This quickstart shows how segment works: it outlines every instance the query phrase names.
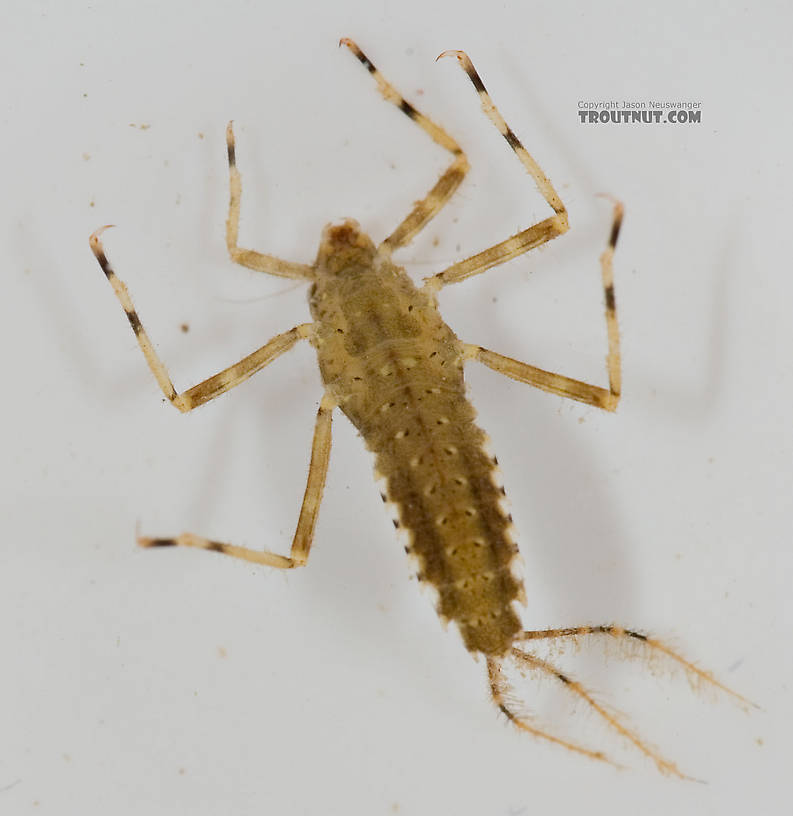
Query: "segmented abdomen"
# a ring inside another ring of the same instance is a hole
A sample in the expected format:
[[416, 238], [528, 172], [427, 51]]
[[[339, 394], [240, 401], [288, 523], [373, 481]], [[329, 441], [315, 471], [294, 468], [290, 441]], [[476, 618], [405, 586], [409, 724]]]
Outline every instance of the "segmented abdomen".
[[423, 377], [412, 377], [399, 392], [386, 397], [391, 407], [381, 421], [360, 429], [370, 449], [376, 453], [376, 469], [386, 480], [388, 499], [397, 505], [400, 525], [411, 535], [408, 551], [419, 560], [419, 579], [427, 581], [438, 590], [438, 613], [444, 618], [457, 622], [468, 650], [498, 656], [508, 650], [520, 624], [512, 606], [522, 588], [510, 569], [517, 550], [509, 535], [510, 521], [502, 507], [503, 491], [496, 485], [493, 459], [484, 451], [485, 435], [474, 423], [475, 411], [462, 393], [438, 387]]
[[485, 450], [486, 436], [475, 424], [475, 410], [465, 396], [462, 345], [441, 318], [429, 296], [417, 289], [398, 267], [390, 267], [359, 276], [351, 274], [337, 287], [319, 288], [312, 294], [312, 310], [320, 325], [316, 341], [323, 380], [376, 456], [376, 472], [386, 480], [386, 496], [398, 508], [399, 524], [411, 536], [407, 550], [418, 560], [420, 578], [438, 589], [438, 614], [457, 623], [468, 650], [494, 656], [505, 654], [521, 624], [512, 606], [522, 595], [522, 584], [511, 572], [517, 549], [509, 534], [511, 520], [502, 508], [503, 490], [496, 482], [495, 461]]

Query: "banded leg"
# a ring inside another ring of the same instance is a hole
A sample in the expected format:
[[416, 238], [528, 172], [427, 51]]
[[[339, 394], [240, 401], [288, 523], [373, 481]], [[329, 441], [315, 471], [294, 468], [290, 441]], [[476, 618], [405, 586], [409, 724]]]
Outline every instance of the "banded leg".
[[331, 448], [331, 428], [332, 412], [336, 402], [326, 394], [321, 401], [315, 423], [308, 477], [300, 513], [289, 557], [267, 551], [260, 551], [211, 540], [189, 533], [184, 533], [175, 538], [138, 538], [139, 545], [145, 547], [188, 546], [226, 554], [247, 561], [276, 568], [287, 569], [303, 566], [307, 563], [326, 478]]
[[288, 278], [299, 279], [313, 279], [313, 266], [289, 262], [251, 250], [238, 248], [238, 240], [241, 194], [241, 177], [236, 164], [235, 143], [232, 122], [229, 122], [226, 129], [226, 137], [230, 179], [230, 188], [229, 211], [226, 223], [226, 241], [229, 254], [234, 262], [253, 270]]
[[609, 381], [608, 389], [544, 370], [475, 345], [465, 345], [465, 357], [475, 359], [496, 371], [518, 381], [531, 385], [547, 392], [579, 401], [609, 411], [616, 410], [621, 394], [621, 367], [620, 346], [613, 278], [613, 257], [623, 215], [623, 205], [617, 201], [614, 208], [614, 218], [608, 244], [600, 259], [604, 295], [608, 342], [607, 366]]
[[385, 241], [381, 245], [392, 251], [409, 243], [412, 239], [440, 210], [453, 194], [462, 181], [469, 168], [467, 158], [455, 140], [442, 129], [405, 100], [393, 86], [385, 80], [379, 71], [354, 42], [347, 38], [342, 38], [339, 43], [349, 49], [374, 78], [383, 97], [397, 107], [427, 133], [434, 142], [452, 153], [454, 160], [425, 198], [417, 202], [411, 212]]
[[182, 393], [177, 393], [165, 366], [157, 354], [138, 316], [126, 286], [115, 274], [106, 256], [100, 236], [107, 227], [102, 227], [91, 235], [89, 240], [91, 248], [123, 308], [148, 364], [166, 398], [182, 412], [187, 412], [211, 400], [244, 381], [294, 346], [299, 340], [311, 337], [312, 324], [301, 324], [288, 331], [273, 337], [269, 342], [240, 361]]
[[463, 51], [445, 51], [437, 59], [449, 56], [455, 56], [474, 86], [481, 100], [483, 111], [500, 132], [525, 168], [533, 178], [539, 191], [554, 211], [555, 215], [469, 258], [455, 264], [443, 271], [426, 279], [426, 285], [431, 289], [437, 290], [443, 286], [458, 282], [518, 256], [566, 232], [569, 227], [567, 211], [548, 178], [506, 123], [493, 102], [468, 56]]
[[753, 703], [721, 683], [709, 672], [700, 668], [680, 655], [662, 642], [639, 632], [612, 625], [602, 625], [598, 626], [587, 626], [531, 631], [524, 631], [515, 638], [515, 642], [528, 642], [536, 640], [574, 638], [593, 635], [601, 635], [613, 638], [618, 641], [623, 640], [633, 641], [650, 650], [661, 654], [683, 669], [692, 681], [703, 682], [728, 694], [743, 707], [757, 707]]

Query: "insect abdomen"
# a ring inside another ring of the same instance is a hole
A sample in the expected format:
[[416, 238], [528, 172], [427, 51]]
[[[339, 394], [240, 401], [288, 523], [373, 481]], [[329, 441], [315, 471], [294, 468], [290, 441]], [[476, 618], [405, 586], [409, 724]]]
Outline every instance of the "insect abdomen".
[[426, 394], [423, 402], [436, 395], [438, 404], [432, 410], [416, 411], [410, 404], [392, 415], [393, 422], [385, 422], [367, 436], [367, 445], [377, 453], [376, 469], [387, 481], [387, 497], [397, 505], [400, 524], [410, 533], [409, 552], [419, 560], [419, 577], [438, 589], [438, 614], [457, 623], [468, 651], [500, 656], [508, 650], [521, 624], [512, 606], [522, 589], [511, 568], [517, 550], [509, 535], [510, 522], [501, 505], [502, 493], [494, 481], [494, 463], [484, 450], [485, 435], [474, 423], [474, 410], [463, 395], [437, 394]]
[[522, 594], [521, 582], [510, 571], [517, 549], [509, 536], [510, 519], [502, 508], [503, 490], [495, 484], [495, 463], [485, 450], [486, 435], [474, 424], [475, 412], [465, 395], [462, 345], [440, 317], [430, 296], [416, 288], [404, 272], [388, 262], [345, 268], [339, 277], [320, 279], [311, 296], [312, 311], [319, 324], [316, 342], [323, 381], [376, 455], [376, 472], [387, 480], [386, 497], [398, 507], [399, 523], [412, 537], [408, 550], [419, 562], [419, 577], [438, 589], [440, 617], [457, 622], [468, 650], [494, 656], [505, 654], [521, 625], [512, 605]]

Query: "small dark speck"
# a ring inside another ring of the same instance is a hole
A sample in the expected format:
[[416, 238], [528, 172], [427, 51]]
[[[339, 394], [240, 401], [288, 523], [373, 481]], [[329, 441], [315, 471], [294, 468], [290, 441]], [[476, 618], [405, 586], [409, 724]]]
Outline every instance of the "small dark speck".
[[188, 333], [190, 331], [190, 327], [188, 323], [182, 323], [180, 326], [180, 330], [184, 333]]

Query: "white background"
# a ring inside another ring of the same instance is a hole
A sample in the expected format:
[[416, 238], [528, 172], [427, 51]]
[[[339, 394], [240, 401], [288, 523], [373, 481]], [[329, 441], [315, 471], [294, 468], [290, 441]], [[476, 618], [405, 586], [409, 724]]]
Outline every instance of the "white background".
[[[401, 2], [49, 3], [6, 3], [0, 40], [2, 181], [0, 227], [3, 382], [0, 578], [0, 809], [3, 813], [190, 814], [731, 814], [780, 812], [787, 795], [790, 755], [792, 398], [790, 6], [779, 2], [733, 11], [734, 4], [518, 3]], [[469, 154], [473, 169], [452, 203], [397, 260], [422, 277], [545, 217], [548, 208], [480, 108], [474, 91], [454, 60], [432, 62], [446, 48], [467, 49], [505, 117], [544, 168], [569, 207], [573, 232], [554, 244], [441, 294], [442, 312], [463, 339], [593, 382], [604, 383], [605, 332], [597, 263], [612, 217], [600, 191], [621, 197], [627, 212], [615, 263], [624, 357], [624, 398], [615, 416], [543, 394], [471, 364], [469, 391], [501, 462], [527, 572], [527, 628], [613, 621], [655, 632], [763, 707], [747, 715], [721, 694], [692, 694], [684, 677], [592, 643], [554, 658], [618, 709], [685, 772], [708, 784], [670, 780], [547, 681], [520, 685], [518, 697], [546, 728], [602, 749], [629, 770], [618, 771], [512, 731], [488, 700], [483, 668], [439, 625], [428, 594], [418, 590], [372, 480], [370, 458], [343, 415], [337, 418], [327, 487], [309, 568], [286, 575], [198, 551], [139, 551], [133, 533], [167, 535], [189, 530], [243, 545], [287, 552], [301, 498], [320, 383], [307, 343], [222, 399], [186, 417], [164, 403], [117, 302], [88, 248], [88, 235], [107, 222], [106, 247], [179, 389], [194, 384], [308, 317], [304, 287], [232, 266], [223, 243], [227, 190], [224, 127], [233, 117], [244, 185], [241, 243], [295, 261], [312, 262], [323, 223], [350, 215], [381, 240], [437, 178], [449, 157], [378, 95], [371, 79], [337, 39], [352, 36], [406, 97], [452, 132]], [[704, 106], [699, 125], [582, 125], [576, 111], [584, 99], [697, 100]]]

